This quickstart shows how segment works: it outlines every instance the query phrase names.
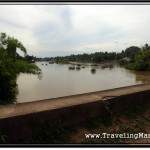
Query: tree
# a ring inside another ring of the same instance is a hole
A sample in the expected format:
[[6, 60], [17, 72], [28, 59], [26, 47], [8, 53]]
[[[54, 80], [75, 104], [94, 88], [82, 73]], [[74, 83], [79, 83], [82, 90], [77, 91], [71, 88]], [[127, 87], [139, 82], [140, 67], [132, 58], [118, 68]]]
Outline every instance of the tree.
[[22, 51], [23, 51], [26, 56], [27, 52], [24, 46], [18, 40], [8, 36], [4, 33], [1, 33], [0, 36], [0, 104], [6, 104], [15, 102], [17, 93], [15, 89], [16, 85], [16, 81], [17, 77], [20, 73], [26, 73], [38, 75], [39, 79], [40, 78], [42, 77], [42, 73], [39, 67], [34, 64], [31, 64], [24, 60], [18, 60], [18, 54], [16, 53], [16, 49], [18, 48]]
[[4, 48], [5, 45], [7, 52], [8, 50], [8, 54], [9, 54], [12, 59], [13, 57], [14, 62], [16, 60], [16, 56], [17, 52], [16, 54], [17, 47], [19, 49], [26, 55], [27, 53], [26, 49], [21, 42], [20, 42], [16, 39], [12, 37], [7, 36], [5, 33], [1, 33], [0, 35], [0, 39], [2, 42], [1, 41], [1, 46]]
[[135, 55], [135, 57], [134, 62], [131, 63], [127, 63], [126, 68], [129, 69], [140, 71], [150, 71], [150, 47], [147, 45], [149, 44], [145, 44], [141, 49], [141, 51]]
[[147, 43], [142, 47], [142, 51], [149, 51], [150, 49], [150, 47]]
[[132, 60], [134, 60], [136, 54], [138, 54], [141, 50], [139, 47], [135, 46], [130, 46], [132, 47], [128, 47], [125, 51], [126, 52], [124, 52], [126, 57], [128, 57]]

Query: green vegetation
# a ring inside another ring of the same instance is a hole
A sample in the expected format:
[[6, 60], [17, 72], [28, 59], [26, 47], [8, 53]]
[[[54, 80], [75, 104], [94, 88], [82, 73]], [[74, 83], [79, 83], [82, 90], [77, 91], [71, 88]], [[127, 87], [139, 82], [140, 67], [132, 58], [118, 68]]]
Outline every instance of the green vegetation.
[[4, 144], [7, 143], [9, 137], [5, 135], [0, 132], [0, 144]]
[[96, 69], [95, 68], [91, 68], [91, 73], [95, 74], [96, 73]]
[[102, 120], [105, 125], [108, 126], [112, 124], [112, 111], [114, 111], [110, 109], [110, 103], [108, 101], [104, 100], [103, 99], [102, 103], [104, 107], [104, 111], [103, 109], [104, 112], [103, 113]]
[[57, 57], [53, 59], [62, 60], [64, 60], [80, 62], [91, 62], [95, 64], [91, 65], [92, 66], [96, 66], [98, 65], [94, 63], [104, 63], [102, 66], [102, 68], [113, 68], [113, 66], [112, 62], [116, 61], [117, 63], [119, 60], [120, 65], [121, 65], [128, 69], [139, 71], [150, 71], [150, 46], [147, 44], [145, 44], [142, 48], [136, 47], [138, 46], [131, 46], [127, 48], [125, 49], [127, 50], [123, 50], [119, 53], [113, 52], [99, 52], [88, 54], [82, 54], [66, 56], [62, 57]]
[[147, 44], [145, 44], [142, 48], [134, 53], [134, 54], [132, 53], [131, 61], [129, 61], [121, 60], [120, 63], [121, 65], [126, 66], [124, 67], [131, 70], [142, 71], [150, 71], [150, 46]]
[[21, 42], [20, 42], [16, 39], [12, 37], [7, 36], [5, 33], [1, 33], [0, 36], [0, 84], [0, 104], [6, 104], [15, 102], [16, 98], [16, 93], [17, 95], [16, 88], [16, 82], [17, 76], [21, 73], [26, 73], [38, 75], [39, 78], [41, 78], [41, 71], [36, 65], [28, 63], [25, 59], [18, 59], [19, 54], [17, 54], [16, 50], [18, 49], [22, 51], [26, 56], [27, 52], [25, 48], [22, 44]]
[[[98, 63], [112, 61], [121, 59], [121, 54], [119, 53], [113, 52], [107, 53], [109, 52], [98, 52], [94, 53], [88, 54], [83, 53], [85, 54], [81, 54], [75, 55], [73, 54], [69, 56], [58, 56], [54, 58], [50, 58], [49, 59], [53, 59], [57, 62], [63, 62], [61, 61], [70, 62], [91, 62]], [[45, 58], [47, 59], [49, 58], [47, 58]]]
[[[63, 62], [61, 61], [70, 62], [89, 62], [94, 63], [90, 66], [95, 66], [99, 65], [95, 63], [102, 63], [106, 62], [105, 63], [114, 61], [118, 61], [123, 58], [126, 57], [130, 56], [130, 54], [133, 55], [134, 53], [133, 54], [129, 52], [133, 49], [135, 52], [139, 50], [136, 49], [140, 49], [140, 48], [133, 46], [131, 47], [130, 47], [125, 51], [120, 52], [122, 53], [110, 52], [99, 52], [88, 54], [81, 54], [75, 55], [73, 54], [69, 56], [58, 56], [54, 58], [45, 58], [46, 60], [49, 59], [53, 59], [57, 62]], [[78, 65], [80, 65], [79, 63]]]
[[33, 129], [29, 134], [29, 132], [22, 137], [18, 139], [15, 139], [10, 136], [8, 136], [4, 134], [0, 133], [0, 144], [18, 143], [19, 144], [61, 144], [69, 142], [70, 138], [70, 137], [75, 130], [74, 127], [63, 127], [61, 122], [58, 120], [46, 120], [48, 121], [42, 120], [39, 124], [37, 128]]
[[131, 47], [126, 48], [126, 50], [121, 52], [122, 58], [123, 58], [127, 57], [131, 59], [132, 62], [135, 58], [135, 55], [139, 53], [141, 50], [139, 47], [135, 46], [131, 46]]
[[80, 70], [81, 69], [78, 65], [76, 68], [76, 70]]
[[60, 64], [69, 64], [68, 60], [66, 59], [61, 58], [63, 57], [55, 57], [55, 63]]
[[67, 69], [71, 70], [75, 70], [75, 67], [73, 66], [69, 66], [69, 68]]
[[39, 143], [43, 144], [47, 144], [51, 143], [55, 144], [60, 143], [66, 143], [64, 142], [68, 141], [69, 137], [69, 130], [68, 130], [62, 126], [60, 122], [57, 120], [53, 120], [49, 121], [44, 121], [41, 123], [39, 128], [34, 131], [32, 135], [27, 136], [20, 141], [23, 141], [23, 143], [28, 144], [39, 144]]

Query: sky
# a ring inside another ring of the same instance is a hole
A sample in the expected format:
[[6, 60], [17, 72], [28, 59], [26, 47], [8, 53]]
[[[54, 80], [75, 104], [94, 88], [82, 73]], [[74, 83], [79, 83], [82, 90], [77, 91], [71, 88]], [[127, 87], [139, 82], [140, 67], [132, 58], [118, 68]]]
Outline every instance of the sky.
[[111, 51], [120, 52], [128, 47], [133, 46], [137, 46], [142, 47], [146, 43], [150, 44], [150, 5], [0, 5], [0, 32], [4, 32], [8, 35], [12, 37], [17, 38], [26, 48], [29, 55], [33, 55], [39, 57], [48, 57], [63, 56], [73, 54], [91, 53], [103, 51], [113, 52]]

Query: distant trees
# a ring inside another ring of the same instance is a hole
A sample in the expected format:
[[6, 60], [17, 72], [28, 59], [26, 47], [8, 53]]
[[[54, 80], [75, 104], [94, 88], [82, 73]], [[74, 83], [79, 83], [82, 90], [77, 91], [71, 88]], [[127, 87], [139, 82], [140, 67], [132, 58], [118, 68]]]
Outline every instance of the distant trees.
[[32, 55], [33, 56], [27, 55], [26, 54], [25, 59], [27, 62], [32, 62], [33, 59], [34, 61], [38, 59], [36, 57]]
[[108, 53], [110, 52], [95, 52], [97, 53], [85, 54], [87, 53], [81, 54], [73, 55], [75, 54], [73, 54], [69, 56], [67, 56], [61, 57], [63, 56], [56, 57], [54, 58], [56, 62], [62, 62], [63, 60], [74, 61], [81, 62], [79, 61], [84, 62], [94, 62], [99, 63], [109, 61], [117, 60], [121, 58], [119, 53], [113, 52]]
[[[69, 56], [59, 57], [55, 57], [56, 62], [63, 62], [64, 60], [73, 61], [89, 62], [100, 63], [112, 61], [119, 61], [121, 65], [125, 66], [125, 68], [134, 70], [145, 71], [150, 71], [150, 46], [147, 44], [144, 45], [144, 46], [140, 48], [136, 46], [131, 46], [122, 51], [118, 53], [114, 52], [99, 52], [88, 54], [83, 54], [73, 55], [73, 54]], [[122, 59], [126, 57], [129, 59]], [[129, 62], [125, 60], [130, 60]]]
[[[39, 76], [39, 78], [41, 77], [42, 73], [39, 67], [38, 68], [35, 64], [31, 64], [26, 61], [20, 58], [23, 58], [19, 56], [16, 51], [18, 47], [26, 56], [27, 52], [23, 44], [16, 39], [12, 37], [7, 36], [5, 33], [0, 33], [0, 104], [4, 104], [13, 103], [16, 99], [16, 93], [17, 95], [16, 88], [16, 82], [17, 76], [21, 73], [27, 73], [34, 74]], [[21, 59], [18, 59], [19, 58]]]
[[93, 54], [92, 53], [93, 62], [98, 62], [99, 63], [107, 61], [111, 61], [116, 60], [118, 59], [117, 54], [116, 52], [97, 52]]

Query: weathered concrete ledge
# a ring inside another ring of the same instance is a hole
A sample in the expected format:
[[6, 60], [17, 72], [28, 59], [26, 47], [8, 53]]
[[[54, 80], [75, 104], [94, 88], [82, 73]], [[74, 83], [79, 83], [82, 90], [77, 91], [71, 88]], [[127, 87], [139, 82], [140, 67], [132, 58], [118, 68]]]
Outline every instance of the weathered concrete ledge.
[[112, 89], [108, 90], [94, 92], [76, 95], [69, 96], [56, 98], [42, 100], [31, 102], [14, 104], [8, 105], [4, 105], [0, 106], [0, 119], [4, 118], [17, 116], [22, 115], [30, 114], [31, 113], [35, 113], [43, 111], [51, 110], [60, 108], [65, 107], [82, 104], [92, 102], [98, 101], [102, 100], [116, 97], [130, 94], [145, 91], [150, 90], [150, 84], [143, 84], [141, 85], [137, 85], [119, 88]]
[[111, 110], [118, 112], [131, 107], [135, 107], [133, 105], [139, 101], [146, 103], [150, 103], [150, 84], [140, 84], [142, 85], [137, 85], [119, 88], [101, 91], [82, 94], [63, 97], [42, 100], [33, 102], [21, 103], [9, 105], [0, 106], [0, 131], [15, 138], [22, 136], [27, 133], [32, 131], [36, 127], [37, 127], [41, 120], [49, 120], [56, 119], [61, 121], [65, 125], [72, 125], [84, 121], [86, 118], [100, 115], [103, 115], [103, 106], [101, 102], [105, 100], [109, 101]]

